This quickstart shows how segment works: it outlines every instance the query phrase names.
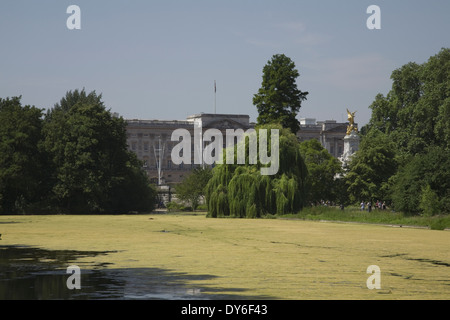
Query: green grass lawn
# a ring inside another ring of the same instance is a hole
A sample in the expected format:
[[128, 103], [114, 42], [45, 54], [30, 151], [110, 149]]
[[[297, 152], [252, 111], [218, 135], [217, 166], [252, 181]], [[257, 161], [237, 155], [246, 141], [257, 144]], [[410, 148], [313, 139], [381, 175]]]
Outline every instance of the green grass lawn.
[[[382, 225], [310, 221], [298, 219], [218, 219], [206, 218], [204, 214], [173, 214], [73, 216], [58, 215], [28, 216], [0, 216], [1, 246], [14, 245], [25, 245], [54, 250], [109, 251], [109, 254], [81, 258], [75, 261], [68, 261], [68, 265], [74, 263], [82, 269], [93, 268], [107, 268], [126, 269], [153, 268], [171, 273], [193, 275], [186, 278], [184, 285], [194, 291], [199, 287], [204, 294], [228, 294], [236, 298], [277, 299], [450, 299], [450, 232], [417, 228], [402, 228]], [[368, 265], [379, 265], [381, 272], [381, 289], [369, 290], [365, 284], [369, 276], [366, 272]]]
[[383, 224], [407, 226], [425, 227], [437, 230], [442, 230], [446, 228], [450, 228], [450, 215], [443, 215], [430, 217], [420, 216], [407, 216], [400, 212], [394, 212], [390, 210], [373, 210], [369, 213], [367, 210], [363, 211], [356, 207], [349, 207], [342, 210], [335, 207], [318, 206], [316, 207], [309, 207], [305, 208], [300, 212], [296, 214], [283, 215], [281, 218], [287, 218], [309, 220], [323, 220], [349, 222], [357, 222], [379, 224]]

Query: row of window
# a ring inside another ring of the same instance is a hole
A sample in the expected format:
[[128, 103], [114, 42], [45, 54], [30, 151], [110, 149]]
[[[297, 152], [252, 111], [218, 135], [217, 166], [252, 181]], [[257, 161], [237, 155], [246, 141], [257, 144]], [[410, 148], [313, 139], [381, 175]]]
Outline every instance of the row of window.
[[[190, 164], [186, 164], [182, 163], [178, 165], [173, 164], [172, 160], [167, 160], [162, 163], [162, 167], [161, 169], [165, 170], [170, 169], [174, 170], [193, 169], [196, 167], [200, 166], [200, 165], [192, 163]], [[150, 163], [149, 159], [144, 159], [143, 162], [143, 167], [148, 170], [156, 170], [158, 166], [154, 163]]]
[[130, 133], [132, 134], [127, 134], [128, 137], [135, 138], [150, 138], [161, 137], [164, 141], [167, 135], [165, 134], [157, 134], [139, 133]]
[[[132, 141], [129, 145], [130, 150], [134, 151], [138, 151], [151, 152], [155, 151], [154, 147], [156, 148], [156, 151], [158, 151], [158, 146], [153, 146], [152, 144], [151, 148], [148, 142], [141, 143], [135, 142], [137, 141]], [[172, 142], [171, 144], [164, 146], [164, 151], [166, 154], [170, 154], [172, 150], [172, 145], [173, 145], [178, 142]], [[191, 144], [191, 151], [193, 154], [194, 150], [194, 144]], [[226, 148], [226, 143], [224, 143], [222, 148]], [[204, 144], [205, 146], [210, 142], [205, 142]]]

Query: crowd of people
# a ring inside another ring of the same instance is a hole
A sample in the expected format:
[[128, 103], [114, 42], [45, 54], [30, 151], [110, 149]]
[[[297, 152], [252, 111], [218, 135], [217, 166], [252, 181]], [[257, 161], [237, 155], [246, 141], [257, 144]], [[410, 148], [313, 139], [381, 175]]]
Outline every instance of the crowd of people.
[[[362, 201], [360, 204], [360, 211], [366, 211], [366, 210], [371, 213], [372, 209], [382, 210], [386, 210], [387, 208], [386, 202], [384, 201], [377, 200], [374, 204], [370, 201], [366, 202]], [[311, 202], [311, 206], [337, 206], [337, 204], [333, 202], [321, 200], [320, 202], [312, 203]], [[340, 203], [339, 208], [344, 211], [344, 205]]]
[[383, 201], [377, 200], [375, 204], [372, 204], [370, 201], [366, 202], [362, 201], [360, 205], [360, 209], [361, 211], [365, 211], [367, 209], [370, 213], [372, 209], [372, 208], [381, 210], [385, 210], [386, 208], [386, 203]]

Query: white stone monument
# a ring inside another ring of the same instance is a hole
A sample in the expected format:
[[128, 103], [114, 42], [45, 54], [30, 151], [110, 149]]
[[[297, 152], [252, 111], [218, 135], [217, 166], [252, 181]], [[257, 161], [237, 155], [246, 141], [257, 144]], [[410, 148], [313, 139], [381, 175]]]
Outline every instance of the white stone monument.
[[344, 138], [344, 151], [342, 156], [340, 159], [344, 165], [348, 164], [352, 156], [355, 152], [359, 150], [359, 146], [360, 138], [357, 132], [358, 132], [357, 128], [354, 122], [354, 119], [356, 111], [352, 113], [347, 109], [349, 123], [346, 136]]
[[359, 150], [359, 146], [360, 138], [358, 134], [356, 132], [352, 131], [350, 134], [345, 136], [344, 139], [344, 151], [341, 159], [343, 163], [348, 163], [354, 153]]

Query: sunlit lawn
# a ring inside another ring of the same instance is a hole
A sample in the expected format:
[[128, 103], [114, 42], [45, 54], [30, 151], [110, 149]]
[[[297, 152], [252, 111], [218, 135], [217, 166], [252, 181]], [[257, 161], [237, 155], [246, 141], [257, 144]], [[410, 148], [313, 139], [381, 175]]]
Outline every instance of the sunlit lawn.
[[[188, 285], [194, 289], [200, 286], [206, 293], [241, 294], [246, 297], [277, 299], [450, 299], [450, 231], [445, 231], [364, 224], [274, 219], [217, 219], [207, 218], [202, 214], [154, 214], [146, 215], [88, 216], [0, 216], [1, 245], [30, 245], [53, 250], [112, 251], [108, 254], [75, 261], [83, 269], [103, 264], [104, 268], [156, 268], [193, 275], [211, 275], [192, 279]], [[365, 283], [370, 275], [365, 272], [369, 265], [378, 265], [381, 270], [381, 289], [369, 290]]]
[[357, 207], [354, 206], [346, 207], [343, 211], [336, 207], [317, 206], [313, 207], [307, 207], [298, 213], [296, 214], [286, 214], [280, 218], [288, 218], [308, 220], [324, 220], [335, 221], [356, 222], [405, 226], [424, 227], [433, 229], [442, 230], [446, 228], [450, 228], [450, 215], [443, 214], [429, 217], [421, 215], [406, 215], [400, 212], [396, 212], [391, 210], [383, 210], [373, 209], [370, 213], [367, 209], [362, 211]]

